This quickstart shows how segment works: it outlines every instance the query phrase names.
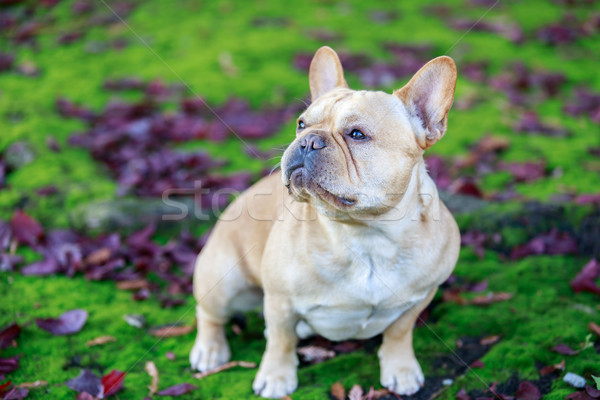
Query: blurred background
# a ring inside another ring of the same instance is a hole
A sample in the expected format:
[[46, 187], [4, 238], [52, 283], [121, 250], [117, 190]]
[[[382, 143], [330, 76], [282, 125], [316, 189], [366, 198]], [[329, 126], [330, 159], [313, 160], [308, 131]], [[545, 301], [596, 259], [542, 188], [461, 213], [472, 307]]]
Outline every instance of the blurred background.
[[[401, 87], [426, 61], [441, 55], [453, 56], [458, 68], [458, 84], [445, 138], [425, 154], [429, 170], [462, 229], [464, 247], [457, 270], [426, 314], [432, 329], [419, 328], [415, 345], [426, 374], [436, 378], [421, 398], [454, 397], [463, 386], [472, 398], [489, 395], [487, 386], [497, 381], [505, 394], [512, 396], [525, 380], [552, 398], [563, 398], [576, 389], [561, 379], [568, 370], [593, 383], [592, 373], [600, 377], [597, 338], [588, 324], [599, 320], [597, 277], [600, 269], [594, 259], [600, 252], [600, 10], [596, 0], [566, 0], [332, 1], [282, 2], [271, 0], [248, 2], [230, 1], [0, 0], [0, 218], [1, 284], [0, 326], [21, 325], [20, 346], [4, 349], [0, 357], [19, 357], [20, 365], [1, 370], [15, 384], [42, 379], [51, 385], [29, 390], [29, 398], [64, 398], [75, 393], [61, 384], [85, 368], [102, 375], [114, 368], [127, 373], [121, 398], [142, 398], [149, 383], [143, 363], [154, 360], [168, 383], [193, 382], [186, 359], [194, 334], [184, 330], [181, 337], [157, 341], [151, 330], [166, 325], [192, 326], [191, 274], [194, 260], [215, 220], [214, 211], [225, 207], [232, 196], [276, 168], [284, 148], [295, 136], [295, 119], [310, 100], [307, 72], [314, 51], [326, 44], [339, 53], [351, 88], [390, 91]], [[375, 341], [336, 348], [325, 341], [307, 344], [335, 353], [335, 358], [314, 362], [304, 358], [297, 398], [327, 398], [332, 383], [378, 387]], [[250, 312], [230, 327], [234, 357], [258, 362], [264, 345], [260, 315]], [[253, 370], [236, 370], [203, 379], [192, 396], [249, 398]], [[84, 308], [90, 313], [85, 328], [75, 336], [52, 337], [32, 323], [35, 317], [55, 317], [72, 308]], [[85, 346], [89, 340], [108, 335], [116, 339], [100, 348]], [[122, 319], [131, 313], [145, 317], [140, 330]], [[448, 353], [459, 352], [468, 364], [448, 362]], [[570, 355], [550, 350], [560, 342], [576, 353]], [[164, 222], [164, 214], [177, 215], [183, 209], [190, 211], [182, 218]], [[541, 375], [541, 367], [558, 365], [567, 356], [567, 364]], [[197, 181], [211, 192], [196, 197]], [[569, 285], [585, 264], [590, 266], [575, 284]], [[464, 366], [480, 360], [476, 371]], [[460, 383], [442, 385], [444, 378]], [[181, 207], [164, 202], [164, 195]]]

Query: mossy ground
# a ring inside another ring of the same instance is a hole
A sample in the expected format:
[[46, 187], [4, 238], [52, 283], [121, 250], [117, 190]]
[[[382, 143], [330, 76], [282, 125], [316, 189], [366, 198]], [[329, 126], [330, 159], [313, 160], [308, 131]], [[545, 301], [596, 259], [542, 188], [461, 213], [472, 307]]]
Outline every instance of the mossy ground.
[[[0, 38], [1, 47], [16, 52], [16, 63], [32, 62], [42, 71], [38, 77], [25, 77], [12, 72], [0, 73], [0, 152], [16, 141], [26, 141], [35, 153], [35, 160], [7, 176], [8, 187], [0, 191], [0, 217], [7, 219], [18, 205], [50, 227], [69, 226], [69, 210], [91, 201], [115, 198], [116, 185], [105, 169], [84, 150], [68, 146], [67, 139], [73, 133], [84, 129], [83, 123], [58, 116], [53, 103], [60, 95], [99, 110], [115, 95], [101, 89], [105, 79], [132, 76], [186, 85], [213, 105], [221, 103], [231, 96], [243, 97], [256, 107], [301, 101], [308, 94], [307, 75], [291, 66], [294, 53], [311, 52], [325, 43], [343, 51], [360, 52], [384, 58], [383, 42], [432, 43], [439, 53], [454, 56], [459, 68], [457, 99], [476, 94], [483, 99], [471, 109], [451, 111], [447, 136], [430, 151], [449, 157], [466, 155], [471, 144], [486, 134], [507, 138], [512, 145], [502, 156], [504, 161], [547, 161], [549, 169], [562, 171], [533, 183], [517, 185], [517, 191], [530, 198], [544, 200], [560, 192], [590, 193], [600, 190], [597, 162], [586, 149], [600, 146], [599, 128], [586, 117], [574, 118], [562, 114], [561, 107], [576, 85], [599, 91], [597, 37], [580, 39], [575, 46], [549, 47], [534, 39], [536, 28], [559, 21], [565, 10], [555, 2], [536, 0], [524, 2], [501, 1], [484, 19], [513, 21], [524, 27], [527, 40], [519, 46], [493, 33], [472, 31], [467, 34], [449, 28], [440, 18], [423, 11], [434, 1], [377, 2], [347, 1], [339, 3], [318, 1], [289, 3], [272, 0], [256, 2], [141, 1], [125, 22], [91, 28], [83, 39], [70, 45], [56, 44], [57, 35], [86, 25], [85, 17], [72, 17], [71, 2], [65, 0], [47, 12], [55, 21], [42, 30], [37, 48], [13, 47], [8, 39]], [[20, 368], [8, 377], [17, 383], [41, 379], [51, 382], [48, 389], [32, 390], [30, 398], [66, 398], [73, 392], [60, 384], [78, 374], [78, 368], [65, 368], [73, 356], [81, 357], [81, 365], [126, 371], [125, 388], [116, 398], [143, 398], [149, 381], [143, 365], [153, 359], [161, 374], [161, 387], [192, 380], [187, 360], [194, 334], [160, 340], [123, 322], [123, 313], [145, 314], [150, 325], [193, 322], [193, 301], [174, 309], [161, 309], [155, 301], [133, 302], [129, 293], [117, 290], [112, 282], [89, 282], [80, 277], [26, 277], [11, 273], [0, 274], [0, 326], [16, 321], [24, 327], [18, 347], [3, 351], [2, 356], [22, 355]], [[441, 396], [451, 399], [462, 386], [471, 389], [508, 378], [514, 371], [527, 378], [537, 378], [535, 363], [554, 364], [566, 357], [567, 370], [583, 375], [600, 374], [600, 359], [592, 348], [570, 358], [548, 351], [559, 340], [577, 348], [585, 339], [588, 321], [600, 322], [597, 296], [572, 293], [568, 283], [587, 260], [568, 257], [531, 257], [519, 262], [502, 262], [490, 251], [482, 261], [464, 248], [455, 273], [470, 281], [489, 280], [490, 290], [515, 293], [513, 299], [484, 308], [444, 303], [433, 309], [433, 324], [416, 329], [415, 348], [426, 374], [433, 373], [430, 361], [453, 348], [458, 337], [499, 334], [503, 339], [482, 359], [486, 367], [469, 372]], [[518, 116], [504, 95], [461, 77], [460, 68], [466, 61], [488, 60], [492, 73], [506, 71], [514, 61], [565, 74], [569, 83], [559, 96], [532, 106], [545, 121], [569, 129], [573, 135], [561, 138], [515, 134], [512, 127]], [[326, 398], [331, 384], [340, 379], [344, 385], [379, 385], [376, 355], [357, 351], [299, 371], [299, 388], [293, 399]], [[255, 371], [236, 369], [203, 379], [187, 398], [254, 398], [249, 388]], [[199, 142], [186, 144], [185, 148], [200, 148], [231, 162], [225, 171], [249, 170], [256, 173], [278, 161], [259, 161], [246, 155], [240, 142], [233, 138], [221, 144]], [[82, 332], [70, 337], [55, 337], [35, 327], [35, 317], [55, 316], [71, 308], [85, 308], [91, 315]], [[248, 330], [239, 336], [229, 332], [234, 359], [259, 362], [264, 343], [259, 315], [250, 313]], [[276, 135], [254, 144], [264, 150], [284, 146], [293, 138], [293, 120]], [[446, 1], [453, 15], [478, 19], [487, 8], [469, 6], [462, 0]], [[481, 183], [485, 192], [502, 192], [507, 181], [506, 173], [494, 172]], [[318, 28], [341, 34], [343, 38], [326, 43], [307, 35], [307, 31]], [[229, 53], [238, 72], [232, 76], [224, 73], [217, 60], [222, 53]], [[397, 17], [388, 22], [373, 22], [368, 15], [373, 11], [397, 11]], [[89, 349], [86, 341], [102, 335], [114, 335], [118, 341]], [[558, 399], [573, 391], [558, 379], [548, 397]], [[89, 49], [122, 38], [128, 46], [91, 53]], [[60, 192], [54, 197], [38, 197], [36, 189], [55, 184]], [[58, 153], [50, 151], [45, 143], [52, 135], [63, 149]], [[591, 11], [585, 7], [572, 12], [583, 17]], [[350, 86], [360, 87], [357, 77], [349, 75]], [[165, 357], [167, 350], [177, 355], [173, 362]], [[266, 18], [267, 23], [255, 24], [258, 17]], [[95, 5], [108, 14], [101, 1]]]

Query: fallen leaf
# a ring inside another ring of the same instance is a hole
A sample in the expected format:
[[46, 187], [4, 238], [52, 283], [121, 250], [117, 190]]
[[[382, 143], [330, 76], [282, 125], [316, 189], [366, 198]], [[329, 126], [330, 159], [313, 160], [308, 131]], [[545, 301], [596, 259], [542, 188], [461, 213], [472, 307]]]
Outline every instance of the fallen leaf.
[[116, 338], [115, 337], [110, 335], [105, 335], [107, 336], [101, 336], [86, 342], [86, 346], [89, 347], [106, 344], [106, 343], [115, 342]]
[[12, 356], [14, 357], [4, 358], [0, 358], [0, 374], [4, 374], [12, 372], [19, 368], [19, 357], [17, 356]]
[[600, 326], [597, 324], [593, 322], [590, 322], [588, 325], [588, 329], [594, 333], [598, 336], [600, 336]]
[[465, 389], [466, 388], [461, 388], [457, 394], [456, 396], [457, 400], [471, 400], [471, 397], [470, 397]]
[[76, 400], [98, 400], [98, 398], [86, 392], [80, 392], [82, 393], [78, 393], [76, 397]]
[[562, 371], [565, 369], [565, 365], [566, 365], [564, 358], [560, 363], [552, 365], [549, 365], [540, 369], [539, 372], [540, 376], [543, 376], [551, 373], [555, 371]]
[[337, 382], [331, 385], [331, 396], [332, 396], [337, 400], [345, 400], [346, 396], [345, 388], [344, 387], [341, 383], [342, 382]]
[[147, 280], [143, 279], [135, 279], [137, 280], [125, 281], [121, 281], [117, 282], [117, 288], [121, 290], [137, 290], [142, 289], [149, 288], [150, 284]]
[[483, 338], [480, 340], [480, 344], [486, 346], [494, 344], [498, 342], [501, 338], [501, 336], [499, 335], [492, 335]]
[[97, 249], [92, 252], [85, 258], [85, 262], [87, 265], [94, 264], [102, 264], [109, 260], [112, 254], [112, 250], [106, 246], [101, 248]]
[[14, 237], [19, 243], [31, 246], [35, 246], [40, 243], [44, 236], [44, 231], [41, 225], [33, 218], [21, 210], [17, 210], [14, 214], [10, 222], [11, 227]]
[[571, 285], [572, 289], [576, 292], [580, 292], [584, 291], [593, 293], [600, 294], [600, 287], [594, 282], [600, 275], [600, 264], [596, 259], [592, 259], [586, 264], [575, 278], [571, 281]]
[[600, 398], [600, 389], [594, 387], [590, 385], [586, 385], [585, 390], [588, 395], [593, 398]]
[[45, 387], [48, 386], [48, 381], [38, 380], [37, 381], [31, 382], [24, 382], [17, 385], [20, 388], [26, 388], [28, 389]]
[[49, 332], [54, 335], [67, 335], [79, 332], [83, 327], [88, 317], [87, 311], [80, 309], [74, 309], [64, 313], [56, 319], [52, 318], [40, 319], [36, 319], [36, 325], [40, 328]]
[[161, 396], [180, 396], [184, 394], [188, 393], [196, 389], [196, 387], [188, 383], [184, 383], [176, 385], [163, 390], [156, 393], [156, 395]]
[[169, 326], [155, 329], [151, 329], [149, 333], [154, 336], [159, 337], [172, 337], [185, 335], [193, 331], [195, 327], [191, 326], [181, 325], [183, 326]]
[[112, 370], [110, 373], [102, 377], [101, 384], [102, 382], [103, 391], [105, 396], [109, 396], [114, 394], [121, 390], [123, 386], [123, 381], [126, 373], [121, 371], [116, 370]]
[[253, 362], [239, 361], [230, 361], [220, 366], [208, 371], [204, 372], [200, 372], [193, 375], [194, 378], [199, 379], [236, 367], [251, 368], [255, 368], [257, 364]]
[[19, 325], [14, 323], [3, 329], [0, 333], [0, 349], [8, 348], [19, 335], [20, 335], [21, 329]]
[[98, 397], [103, 395], [102, 379], [89, 370], [83, 369], [78, 376], [65, 382], [65, 385], [74, 390], [78, 392], [86, 392], [94, 397]]
[[515, 394], [515, 400], [541, 400], [542, 396], [539, 388], [530, 382], [526, 381], [521, 382]]
[[470, 300], [469, 303], [475, 305], [489, 305], [497, 302], [506, 301], [512, 298], [514, 294], [503, 292], [496, 293], [491, 293], [487, 295], [482, 296], [478, 296]]
[[155, 364], [151, 361], [147, 361], [145, 365], [145, 369], [149, 375], [152, 379], [151, 383], [148, 387], [149, 391], [149, 395], [150, 397], [154, 395], [158, 390], [159, 376], [158, 371]]
[[351, 400], [362, 400], [363, 393], [364, 393], [362, 388], [358, 385], [353, 385], [351, 389], [348, 394], [348, 399]]
[[551, 351], [561, 354], [566, 355], [574, 355], [578, 354], [578, 351], [571, 349], [567, 344], [561, 343], [551, 348]]
[[139, 329], [143, 328], [146, 324], [146, 320], [144, 316], [139, 314], [126, 314], [122, 317], [128, 324]]
[[14, 387], [10, 389], [4, 394], [3, 400], [18, 400], [23, 399], [27, 397], [29, 393], [29, 389], [23, 388]]

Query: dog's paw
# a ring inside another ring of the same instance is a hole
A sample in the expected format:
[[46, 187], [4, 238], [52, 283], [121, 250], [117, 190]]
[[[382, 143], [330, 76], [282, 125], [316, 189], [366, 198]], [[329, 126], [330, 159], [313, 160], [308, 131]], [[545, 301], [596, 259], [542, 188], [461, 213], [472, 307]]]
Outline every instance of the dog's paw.
[[416, 359], [411, 362], [412, 363], [392, 366], [392, 365], [386, 367], [382, 366], [381, 375], [381, 384], [387, 389], [400, 395], [411, 395], [417, 393], [424, 383], [424, 376]]
[[206, 343], [197, 340], [190, 353], [190, 362], [192, 369], [204, 372], [211, 370], [229, 361], [231, 355], [229, 347], [227, 343], [223, 341], [213, 341]]
[[297, 381], [296, 368], [294, 367], [279, 366], [278, 368], [262, 368], [262, 365], [256, 376], [252, 386], [255, 394], [267, 398], [279, 399], [294, 392], [297, 387]]

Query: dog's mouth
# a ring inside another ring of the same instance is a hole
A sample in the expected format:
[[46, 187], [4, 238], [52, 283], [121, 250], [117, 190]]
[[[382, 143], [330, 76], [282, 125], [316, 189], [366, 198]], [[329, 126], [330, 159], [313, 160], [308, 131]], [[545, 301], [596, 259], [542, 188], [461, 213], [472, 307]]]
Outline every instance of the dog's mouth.
[[312, 194], [318, 197], [322, 200], [339, 208], [344, 209], [349, 208], [355, 205], [357, 201], [356, 199], [349, 198], [336, 195], [327, 190], [320, 185], [311, 177], [309, 171], [304, 167], [299, 167], [290, 172], [287, 185], [288, 191], [303, 200], [304, 200], [307, 194]]

